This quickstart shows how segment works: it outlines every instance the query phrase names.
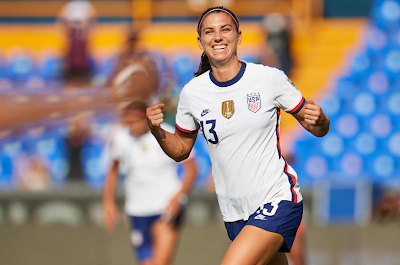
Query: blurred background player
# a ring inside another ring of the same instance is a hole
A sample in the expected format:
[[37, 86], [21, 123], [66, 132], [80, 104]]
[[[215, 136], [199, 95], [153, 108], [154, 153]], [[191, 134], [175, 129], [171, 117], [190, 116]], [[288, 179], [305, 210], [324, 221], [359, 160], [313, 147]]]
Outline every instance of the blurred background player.
[[[125, 126], [117, 126], [112, 131], [110, 139], [110, 153], [112, 164], [106, 179], [103, 199], [104, 223], [107, 230], [112, 231], [121, 218], [115, 199], [115, 192], [120, 173], [126, 174], [125, 185], [125, 210], [132, 228], [131, 237], [132, 246], [136, 248], [136, 256], [140, 263], [148, 265], [155, 264], [170, 264], [174, 254], [178, 236], [179, 225], [182, 220], [182, 207], [187, 203], [187, 194], [194, 184], [197, 174], [197, 169], [193, 158], [183, 163], [184, 175], [181, 182], [178, 177], [177, 163], [166, 156], [148, 129], [145, 111], [149, 104], [162, 94], [159, 69], [152, 55], [147, 52], [142, 51], [137, 47], [138, 31], [131, 31], [127, 43], [127, 48], [119, 57], [114, 76], [110, 79], [111, 95], [112, 101], [116, 103], [121, 113], [122, 122]], [[165, 129], [173, 132], [173, 128], [167, 125]]]
[[[126, 127], [119, 126], [115, 128], [111, 136], [110, 149], [112, 165], [108, 174], [104, 190], [103, 202], [104, 212], [104, 223], [107, 231], [113, 231], [116, 225], [122, 218], [115, 200], [115, 191], [118, 184], [121, 171], [126, 174], [125, 185], [125, 210], [132, 228], [131, 237], [132, 244], [136, 249], [136, 256], [141, 264], [171, 264], [177, 242], [179, 225], [182, 220], [182, 207], [187, 203], [187, 194], [193, 186], [197, 173], [196, 165], [192, 158], [182, 164], [185, 172], [182, 182], [178, 179], [177, 170], [177, 164], [164, 153], [148, 129], [145, 111], [147, 105], [141, 102], [133, 102], [123, 109], [121, 114], [122, 120]], [[165, 129], [173, 132], [173, 128], [167, 125]]]

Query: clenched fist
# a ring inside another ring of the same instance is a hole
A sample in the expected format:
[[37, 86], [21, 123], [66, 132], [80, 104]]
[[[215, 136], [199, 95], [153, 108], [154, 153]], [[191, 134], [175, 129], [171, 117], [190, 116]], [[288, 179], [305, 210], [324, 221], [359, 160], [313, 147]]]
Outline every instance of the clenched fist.
[[305, 110], [304, 121], [313, 126], [324, 126], [327, 118], [323, 111], [322, 111], [321, 107], [315, 104], [312, 99], [310, 99], [306, 102], [305, 106]]
[[159, 104], [155, 104], [146, 109], [146, 114], [149, 128], [152, 131], [160, 126], [160, 125], [163, 121], [164, 113], [163, 115], [162, 109], [164, 108], [165, 104], [163, 103], [157, 103]]

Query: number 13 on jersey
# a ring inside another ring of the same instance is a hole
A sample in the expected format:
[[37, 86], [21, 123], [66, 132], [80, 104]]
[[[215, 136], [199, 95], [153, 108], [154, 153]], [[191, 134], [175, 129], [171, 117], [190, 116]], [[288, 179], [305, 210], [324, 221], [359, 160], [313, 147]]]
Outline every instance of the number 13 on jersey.
[[200, 125], [202, 133], [206, 140], [213, 144], [217, 144], [219, 141], [218, 137], [214, 129], [215, 129], [216, 124], [216, 120], [215, 119], [213, 120], [209, 120], [205, 121], [205, 123], [207, 127], [210, 134], [212, 134], [212, 138], [208, 139], [207, 138], [205, 134], [204, 125], [203, 121], [200, 121]]

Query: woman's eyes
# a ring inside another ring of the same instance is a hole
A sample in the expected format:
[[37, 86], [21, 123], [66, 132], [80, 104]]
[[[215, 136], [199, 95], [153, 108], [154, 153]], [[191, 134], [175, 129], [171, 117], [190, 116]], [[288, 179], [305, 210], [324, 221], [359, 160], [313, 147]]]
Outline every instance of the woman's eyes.
[[[229, 28], [223, 28], [222, 31], [224, 32], [228, 32], [232, 30]], [[214, 32], [212, 30], [208, 30], [203, 33], [205, 34], [210, 34]]]

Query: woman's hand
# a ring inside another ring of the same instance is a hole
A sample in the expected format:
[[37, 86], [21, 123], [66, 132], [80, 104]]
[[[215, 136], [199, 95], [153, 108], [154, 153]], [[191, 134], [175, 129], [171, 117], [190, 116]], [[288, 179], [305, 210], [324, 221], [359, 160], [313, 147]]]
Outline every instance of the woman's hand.
[[325, 115], [320, 106], [315, 104], [312, 99], [309, 99], [298, 113], [294, 114], [293, 115], [305, 129], [312, 133], [315, 136], [320, 137], [324, 136], [328, 133], [330, 124], [330, 119]]
[[312, 99], [309, 99], [307, 103], [306, 101], [305, 108], [304, 121], [313, 126], [324, 126], [326, 122], [327, 117], [326, 116], [322, 110], [321, 107], [315, 104]]
[[164, 108], [165, 104], [163, 103], [158, 103], [156, 104], [155, 104], [146, 109], [146, 113], [148, 124], [149, 127], [151, 131], [157, 130], [160, 126], [160, 125], [163, 121], [164, 113], [163, 115], [162, 109]]
[[184, 206], [187, 202], [187, 195], [179, 192], [179, 193], [174, 196], [169, 202], [162, 215], [161, 219], [162, 221], [166, 221], [168, 222], [176, 219], [180, 212], [183, 205]]
[[119, 209], [117, 205], [114, 200], [104, 200], [103, 203], [103, 219], [104, 225], [107, 231], [112, 233], [115, 229], [116, 225], [118, 225], [121, 221], [122, 217]]

